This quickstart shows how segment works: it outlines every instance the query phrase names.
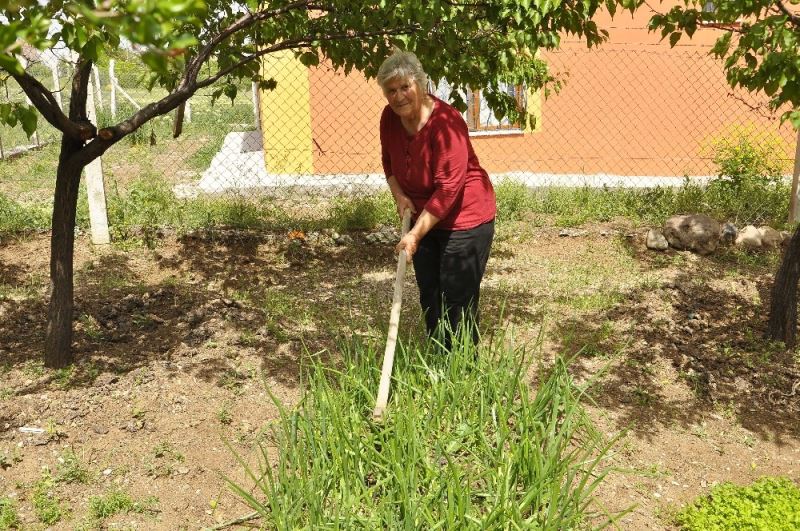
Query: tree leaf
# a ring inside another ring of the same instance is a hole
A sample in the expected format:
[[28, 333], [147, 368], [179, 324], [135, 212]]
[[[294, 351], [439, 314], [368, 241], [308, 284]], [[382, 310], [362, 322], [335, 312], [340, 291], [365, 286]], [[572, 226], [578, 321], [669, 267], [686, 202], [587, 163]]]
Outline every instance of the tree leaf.
[[37, 128], [38, 116], [37, 112], [33, 108], [26, 106], [21, 106], [17, 108], [17, 114], [22, 125], [22, 128], [30, 140]]

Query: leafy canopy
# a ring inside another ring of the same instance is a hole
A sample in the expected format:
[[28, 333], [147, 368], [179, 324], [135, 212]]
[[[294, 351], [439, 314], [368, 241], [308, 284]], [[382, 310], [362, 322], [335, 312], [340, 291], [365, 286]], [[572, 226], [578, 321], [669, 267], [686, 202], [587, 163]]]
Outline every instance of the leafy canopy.
[[677, 5], [665, 14], [653, 15], [648, 26], [651, 31], [660, 31], [663, 39], [669, 37], [670, 46], [675, 46], [684, 33], [690, 38], [700, 26], [708, 26], [724, 29], [723, 33], [717, 40], [711, 52], [717, 57], [724, 60], [724, 68], [728, 82], [733, 88], [740, 86], [752, 92], [764, 91], [770, 98], [770, 108], [775, 109], [786, 109], [782, 115], [782, 120], [789, 120], [795, 128], [800, 129], [800, 11], [797, 0], [788, 0], [788, 4], [780, 0], [714, 0], [712, 10], [704, 11], [707, 0], [688, 0], [682, 5]]
[[[63, 1], [10, 0], [2, 13], [6, 20], [0, 28], [0, 68], [15, 77], [25, 74], [18, 58], [25, 44], [41, 51], [57, 44], [77, 53], [85, 61], [95, 62], [104, 54], [127, 42], [136, 49], [151, 72], [150, 86], [159, 85], [171, 91], [185, 91], [188, 98], [195, 90], [220, 81], [216, 96], [236, 97], [236, 78], [248, 77], [271, 89], [275, 81], [259, 78], [258, 57], [284, 49], [295, 50], [300, 60], [309, 67], [325, 60], [348, 73], [355, 68], [371, 77], [394, 46], [417, 52], [433, 79], [447, 78], [453, 89], [453, 97], [463, 106], [456, 91], [469, 87], [488, 87], [487, 99], [494, 104], [499, 116], [515, 111], [517, 105], [500, 91], [499, 81], [538, 87], [552, 81], [543, 63], [536, 58], [536, 50], [557, 48], [562, 33], [582, 36], [589, 47], [605, 41], [607, 33], [591, 20], [603, 3], [613, 13], [620, 7], [633, 10], [640, 0], [278, 0], [270, 1], [248, 0], [75, 0]], [[9, 124], [23, 119], [24, 106], [8, 104], [0, 110], [0, 120]]]

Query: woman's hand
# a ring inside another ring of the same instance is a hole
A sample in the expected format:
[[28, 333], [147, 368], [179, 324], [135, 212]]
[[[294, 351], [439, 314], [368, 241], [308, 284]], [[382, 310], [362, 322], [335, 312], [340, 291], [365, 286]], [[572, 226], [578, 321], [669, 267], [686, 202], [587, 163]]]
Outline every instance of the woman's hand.
[[410, 198], [404, 194], [398, 194], [394, 196], [394, 198], [399, 218], [402, 219], [405, 210], [409, 208], [413, 215], [416, 211], [416, 210]]
[[407, 263], [411, 263], [413, 255], [417, 250], [420, 238], [413, 232], [409, 232], [404, 236], [403, 236], [399, 242], [396, 247], [396, 252], [398, 253], [405, 249], [406, 255]]

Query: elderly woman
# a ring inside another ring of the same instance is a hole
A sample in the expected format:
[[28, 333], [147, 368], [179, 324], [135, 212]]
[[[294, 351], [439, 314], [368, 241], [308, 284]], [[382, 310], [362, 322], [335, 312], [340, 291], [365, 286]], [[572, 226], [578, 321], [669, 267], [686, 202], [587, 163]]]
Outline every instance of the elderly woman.
[[458, 110], [427, 92], [428, 78], [416, 56], [408, 52], [397, 51], [385, 60], [378, 71], [377, 80], [388, 102], [382, 114], [380, 128], [383, 168], [399, 214], [410, 208], [414, 215], [412, 229], [398, 242], [397, 251], [404, 250], [413, 262], [428, 334], [433, 337], [439, 326], [445, 326], [444, 345], [450, 348], [452, 333], [457, 333], [465, 318], [474, 342], [478, 340], [477, 322], [480, 285], [489, 255], [494, 233], [494, 221], [496, 210], [495, 194], [487, 173], [481, 166], [470, 142], [467, 125]]

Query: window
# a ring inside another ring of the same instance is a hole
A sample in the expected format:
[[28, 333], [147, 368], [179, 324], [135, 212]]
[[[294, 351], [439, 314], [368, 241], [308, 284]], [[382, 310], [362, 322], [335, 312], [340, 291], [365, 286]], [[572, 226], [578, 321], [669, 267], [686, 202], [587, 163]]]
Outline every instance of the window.
[[[499, 121], [490, 109], [480, 90], [472, 90], [467, 93], [459, 91], [467, 106], [466, 112], [462, 113], [471, 133], [492, 132], [497, 131], [520, 132], [524, 129], [520, 124], [510, 122], [507, 116]], [[508, 95], [514, 98], [521, 108], [526, 102], [526, 92], [522, 86], [515, 86], [500, 83], [500, 85]], [[450, 101], [451, 86], [445, 81], [441, 81], [433, 90], [433, 94], [445, 101]]]

